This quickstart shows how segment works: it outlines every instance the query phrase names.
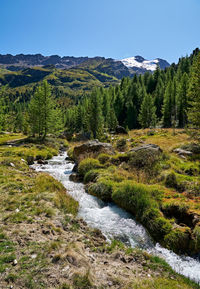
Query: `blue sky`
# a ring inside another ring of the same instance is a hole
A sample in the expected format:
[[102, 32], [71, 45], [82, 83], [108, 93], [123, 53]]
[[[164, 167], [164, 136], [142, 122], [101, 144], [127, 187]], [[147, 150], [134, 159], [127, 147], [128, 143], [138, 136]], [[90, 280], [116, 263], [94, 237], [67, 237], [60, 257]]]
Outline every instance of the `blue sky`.
[[3, 54], [9, 53], [13, 54], [26, 53], [40, 53], [46, 55], [57, 54], [63, 56], [99, 56], [110, 57], [118, 59], [137, 55], [141, 55], [147, 59], [151, 59], [159, 57], [167, 60], [170, 62], [177, 62], [179, 57], [184, 56], [191, 53], [193, 49], [200, 46], [200, 0], [0, 0], [0, 53]]

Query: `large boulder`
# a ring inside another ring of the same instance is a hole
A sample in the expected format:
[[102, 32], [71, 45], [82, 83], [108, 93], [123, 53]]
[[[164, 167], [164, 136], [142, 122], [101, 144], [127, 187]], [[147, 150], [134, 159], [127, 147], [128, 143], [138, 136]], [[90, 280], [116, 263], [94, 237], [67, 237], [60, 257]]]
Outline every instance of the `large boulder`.
[[153, 169], [154, 164], [159, 160], [162, 154], [162, 149], [158, 146], [154, 144], [146, 144], [134, 148], [132, 149], [128, 152], [129, 160], [129, 164], [131, 167], [140, 168], [144, 168], [149, 170], [150, 172], [152, 168]]
[[96, 154], [103, 153], [113, 154], [114, 152], [114, 150], [111, 144], [99, 142], [98, 140], [92, 140], [94, 141], [89, 141], [78, 146], [74, 147], [73, 154], [73, 158], [75, 161], [79, 161], [80, 157], [84, 155]]

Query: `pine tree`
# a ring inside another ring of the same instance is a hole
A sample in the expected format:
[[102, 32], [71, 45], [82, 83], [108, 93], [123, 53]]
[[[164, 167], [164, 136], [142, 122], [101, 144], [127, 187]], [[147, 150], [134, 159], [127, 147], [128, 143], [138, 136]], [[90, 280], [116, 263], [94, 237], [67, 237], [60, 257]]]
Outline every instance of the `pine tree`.
[[148, 128], [152, 126], [155, 127], [156, 123], [156, 112], [155, 114], [156, 109], [153, 103], [153, 100], [150, 94], [145, 93], [141, 107], [139, 117], [139, 121], [143, 129], [144, 128]]
[[200, 51], [194, 60], [192, 67], [192, 72], [189, 89], [190, 105], [188, 116], [189, 120], [194, 127], [200, 128]]
[[172, 125], [172, 102], [173, 88], [173, 84], [171, 80], [169, 80], [169, 81], [166, 88], [164, 96], [164, 101], [162, 110], [163, 112], [163, 116], [162, 120], [163, 124], [163, 127], [171, 127]]
[[185, 127], [185, 126], [187, 123], [187, 117], [188, 99], [188, 75], [185, 73], [184, 73], [181, 78], [177, 91], [177, 112], [178, 126], [181, 127]]
[[56, 104], [51, 95], [50, 87], [46, 81], [44, 81], [42, 85], [38, 87], [33, 97], [30, 102], [29, 107], [29, 121], [31, 129], [31, 131], [33, 135], [37, 134], [40, 140], [42, 139], [44, 140], [49, 132], [54, 132], [54, 131], [59, 129], [59, 126], [61, 126], [61, 114], [58, 108], [56, 108]]
[[100, 94], [99, 90], [94, 90], [91, 96], [90, 105], [90, 126], [93, 137], [96, 138], [100, 139], [102, 137], [103, 133], [103, 123], [102, 106], [101, 101]]

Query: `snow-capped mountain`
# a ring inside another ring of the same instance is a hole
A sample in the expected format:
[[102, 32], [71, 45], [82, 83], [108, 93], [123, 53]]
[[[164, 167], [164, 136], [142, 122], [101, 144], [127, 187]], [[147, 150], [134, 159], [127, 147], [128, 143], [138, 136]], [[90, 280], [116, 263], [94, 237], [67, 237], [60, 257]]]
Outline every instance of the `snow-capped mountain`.
[[162, 69], [166, 69], [165, 68], [170, 66], [170, 64], [165, 60], [159, 58], [152, 60], [147, 60], [145, 59], [141, 56], [134, 56], [136, 57], [131, 57], [123, 59], [121, 61], [126, 67], [136, 72], [137, 73], [143, 73], [146, 71], [150, 71], [152, 72], [156, 70], [157, 66], [158, 66]]

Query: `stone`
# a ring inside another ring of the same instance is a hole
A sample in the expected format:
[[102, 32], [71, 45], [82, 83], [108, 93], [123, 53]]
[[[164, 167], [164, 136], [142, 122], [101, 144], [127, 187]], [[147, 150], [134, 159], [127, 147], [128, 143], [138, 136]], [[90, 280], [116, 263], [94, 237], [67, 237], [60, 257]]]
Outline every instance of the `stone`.
[[15, 166], [11, 161], [10, 166], [15, 167]]
[[121, 126], [118, 125], [115, 130], [115, 133], [118, 134], [128, 134], [125, 128]]
[[44, 165], [48, 164], [48, 161], [47, 161], [40, 159], [36, 162], [39, 164]]
[[64, 159], [69, 162], [73, 162], [73, 160], [68, 156]]
[[181, 156], [191, 156], [192, 154], [192, 152], [190, 151], [179, 148], [176, 149], [172, 151], [174, 152]]
[[161, 154], [162, 150], [158, 145], [152, 144], [146, 144], [144, 145], [138, 146], [130, 150], [129, 153], [141, 151], [141, 150], [146, 151], [144, 150], [148, 151], [151, 150], [149, 151], [160, 152]]
[[72, 172], [77, 172], [78, 170], [78, 163], [75, 163], [74, 168], [73, 166]]
[[69, 177], [70, 181], [76, 182], [80, 182], [80, 178], [78, 174], [74, 173], [72, 173]]
[[85, 154], [98, 153], [104, 153], [113, 154], [114, 152], [114, 150], [111, 144], [99, 142], [98, 140], [92, 140], [94, 141], [89, 141], [78, 146], [74, 147], [73, 154], [73, 160], [74, 158], [77, 162], [79, 160], [81, 156]]

